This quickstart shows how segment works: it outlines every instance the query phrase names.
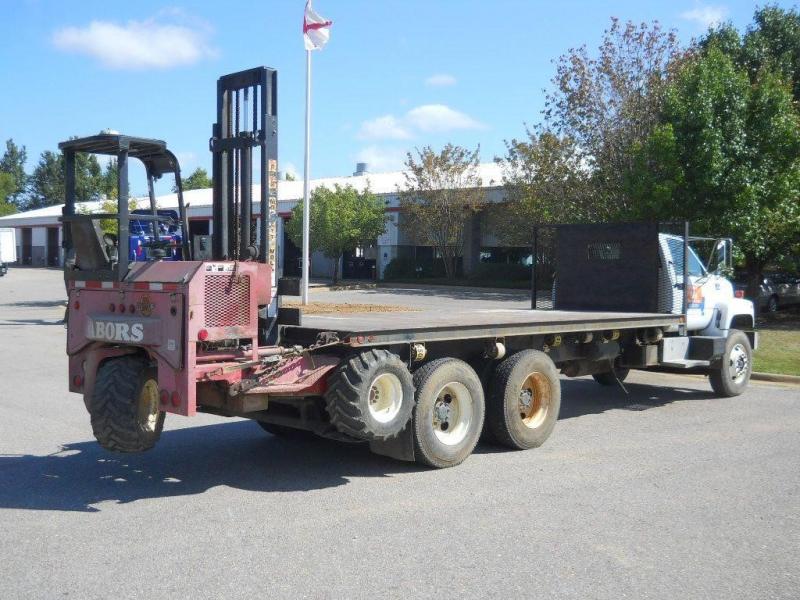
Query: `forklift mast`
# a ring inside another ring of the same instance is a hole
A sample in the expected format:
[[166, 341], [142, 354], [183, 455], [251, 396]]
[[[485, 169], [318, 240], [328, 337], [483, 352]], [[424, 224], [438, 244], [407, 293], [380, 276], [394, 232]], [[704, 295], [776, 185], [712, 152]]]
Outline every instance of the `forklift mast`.
[[[217, 121], [213, 126], [209, 147], [213, 156], [213, 211], [212, 256], [213, 260], [255, 261], [270, 264], [275, 285], [277, 233], [277, 72], [263, 66], [219, 77], [217, 84]], [[261, 184], [257, 186], [259, 204], [258, 211], [254, 211], [253, 192], [254, 174]], [[254, 149], [258, 149], [258, 164], [254, 173]]]

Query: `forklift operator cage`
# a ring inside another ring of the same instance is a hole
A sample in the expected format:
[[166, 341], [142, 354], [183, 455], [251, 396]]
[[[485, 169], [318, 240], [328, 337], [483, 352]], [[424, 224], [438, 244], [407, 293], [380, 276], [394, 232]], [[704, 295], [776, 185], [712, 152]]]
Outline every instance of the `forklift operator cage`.
[[[75, 260], [74, 268], [65, 269], [65, 280], [122, 281], [128, 273], [129, 265], [130, 216], [128, 190], [128, 159], [132, 157], [140, 160], [145, 167], [150, 205], [150, 214], [136, 214], [134, 220], [151, 223], [154, 241], [158, 239], [158, 222], [175, 224], [170, 217], [158, 214], [153, 182], [169, 172], [175, 176], [180, 223], [184, 233], [182, 237], [182, 254], [184, 260], [191, 259], [188, 237], [188, 223], [184, 202], [179, 162], [163, 141], [115, 134], [100, 134], [95, 136], [74, 139], [58, 144], [65, 158], [65, 203], [61, 220], [64, 224], [64, 248], [66, 256]], [[75, 153], [82, 153], [115, 156], [118, 162], [118, 176], [117, 213], [75, 214], [76, 194]], [[108, 249], [97, 223], [100, 219], [113, 219], [118, 222], [117, 255], [116, 260], [109, 255]]]

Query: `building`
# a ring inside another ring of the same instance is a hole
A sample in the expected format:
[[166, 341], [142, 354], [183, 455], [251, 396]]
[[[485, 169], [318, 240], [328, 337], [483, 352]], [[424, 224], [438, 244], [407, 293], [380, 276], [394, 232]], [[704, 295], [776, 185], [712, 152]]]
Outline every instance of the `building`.
[[[400, 202], [398, 192], [405, 184], [404, 172], [369, 173], [365, 164], [359, 163], [356, 172], [350, 176], [311, 180], [311, 188], [350, 185], [360, 191], [368, 188], [384, 200], [389, 219], [386, 232], [370, 247], [359, 249], [354, 256], [344, 256], [339, 272], [344, 278], [382, 278], [387, 265], [394, 259], [400, 257], [418, 257], [422, 260], [433, 260], [433, 248], [418, 245], [409, 239], [401, 227]], [[33, 266], [59, 266], [63, 263], [62, 228], [59, 220], [63, 205], [55, 205], [0, 218], [0, 227], [12, 227], [16, 229], [18, 263]], [[291, 210], [303, 196], [303, 182], [281, 179], [278, 184], [279, 239], [284, 239], [278, 250], [278, 261], [286, 275], [300, 275], [300, 251], [286, 236], [283, 229], [283, 221], [291, 217]], [[485, 226], [480, 215], [475, 215], [465, 234], [465, 249], [463, 259], [463, 271], [468, 274], [480, 260], [491, 254], [493, 248], [500, 247], [495, 237]], [[191, 236], [211, 233], [212, 189], [199, 189], [184, 192]], [[480, 176], [489, 201], [495, 203], [503, 200], [502, 174], [499, 166], [493, 163], [479, 165]], [[312, 255], [312, 276], [323, 278], [333, 276], [334, 263], [319, 252]], [[177, 208], [177, 194], [168, 194], [157, 197], [159, 209]], [[92, 212], [100, 212], [102, 201], [82, 203], [81, 207]], [[149, 204], [147, 198], [136, 198], [139, 205], [146, 208]], [[258, 186], [254, 186], [253, 198], [259, 198]], [[254, 212], [258, 212], [259, 202], [255, 201]]]

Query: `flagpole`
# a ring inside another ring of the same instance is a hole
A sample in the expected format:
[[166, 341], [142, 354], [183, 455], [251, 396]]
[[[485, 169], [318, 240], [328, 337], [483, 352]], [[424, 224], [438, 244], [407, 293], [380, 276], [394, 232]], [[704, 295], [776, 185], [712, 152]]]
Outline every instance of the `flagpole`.
[[306, 50], [306, 76], [305, 139], [304, 176], [303, 217], [302, 256], [302, 305], [308, 305], [309, 299], [310, 253], [309, 249], [310, 225], [310, 150], [311, 99], [311, 50]]

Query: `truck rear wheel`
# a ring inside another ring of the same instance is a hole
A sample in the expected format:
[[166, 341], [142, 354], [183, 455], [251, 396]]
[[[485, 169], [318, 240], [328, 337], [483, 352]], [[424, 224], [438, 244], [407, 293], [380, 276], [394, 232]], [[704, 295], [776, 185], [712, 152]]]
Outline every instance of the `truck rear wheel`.
[[428, 363], [415, 372], [414, 377], [417, 399], [412, 419], [413, 426], [412, 431], [417, 462], [431, 467], [442, 468], [458, 465], [470, 455], [476, 446], [482, 430], [485, 412], [484, 394], [479, 377], [467, 363], [453, 358], [443, 358]]
[[139, 356], [128, 355], [110, 359], [104, 362], [98, 370], [94, 391], [88, 406], [94, 435], [102, 447], [108, 450], [118, 452], [140, 452], [151, 449], [158, 440], [163, 428], [165, 413], [159, 410], [159, 392], [156, 369], [149, 366], [147, 360]]
[[496, 369], [491, 386], [492, 391], [487, 406], [487, 427], [492, 437], [499, 443], [514, 449], [527, 449], [541, 446], [552, 433], [558, 418], [561, 398], [558, 371], [552, 360], [543, 351], [525, 350], [506, 358]]
[[341, 364], [329, 379], [325, 400], [331, 423], [342, 433], [364, 440], [381, 440], [396, 436], [409, 421], [414, 403], [414, 389], [412, 377], [404, 362], [395, 354], [383, 349], [371, 349], [352, 356]]
[[718, 365], [712, 366], [709, 376], [711, 387], [716, 394], [722, 397], [732, 397], [737, 396], [744, 392], [748, 384], [752, 370], [752, 349], [748, 338], [744, 332], [737, 330], [731, 330], [726, 340], [724, 353]]

